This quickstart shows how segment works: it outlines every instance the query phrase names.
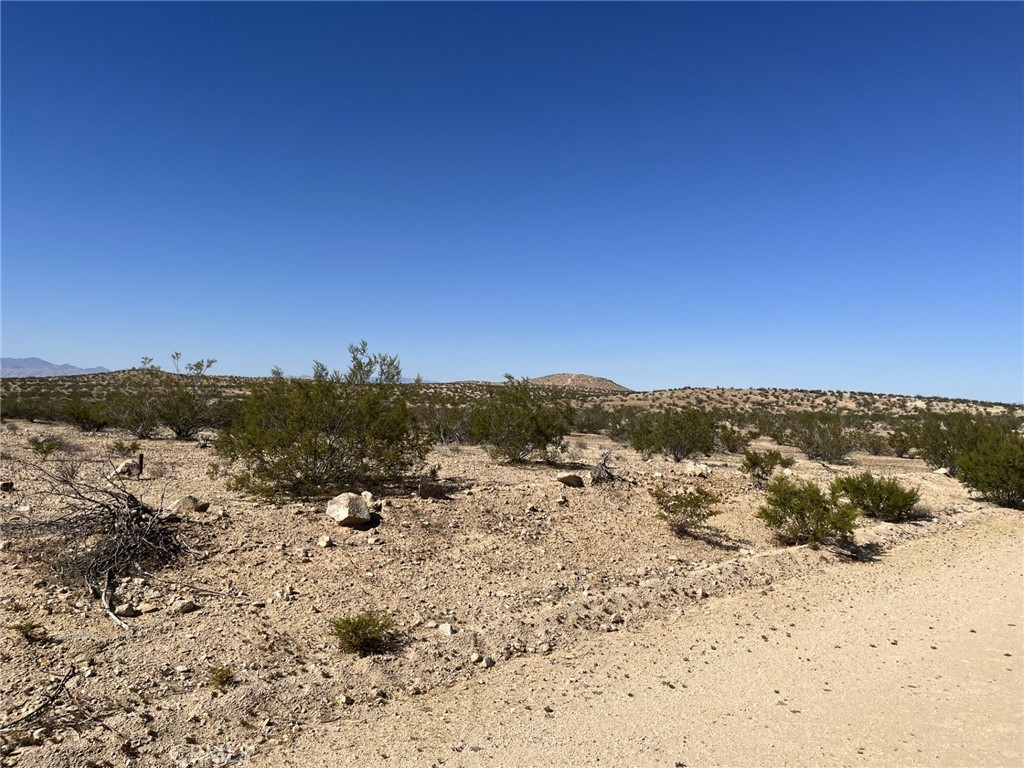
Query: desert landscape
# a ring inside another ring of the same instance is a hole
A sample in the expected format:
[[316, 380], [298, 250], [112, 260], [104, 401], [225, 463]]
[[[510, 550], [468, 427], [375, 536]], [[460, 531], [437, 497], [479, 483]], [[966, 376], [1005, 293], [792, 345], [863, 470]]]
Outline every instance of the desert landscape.
[[[89, 433], [57, 420], [8, 419], [0, 435], [3, 469], [0, 622], [4, 626], [0, 675], [0, 759], [5, 766], [410, 765], [1019, 765], [1023, 755], [1024, 537], [1020, 511], [998, 506], [920, 458], [857, 449], [830, 463], [750, 429], [739, 416], [745, 407], [783, 413], [816, 408], [897, 420], [914, 409], [1020, 418], [1017, 406], [844, 393], [689, 389], [635, 394], [593, 377], [554, 378], [530, 386], [540, 401], [572, 402], [576, 416], [640, 404], [639, 413], [728, 409], [746, 443], [677, 461], [662, 452], [639, 451], [607, 430], [566, 433], [559, 449], [518, 462], [497, 460], [487, 443], [432, 440], [416, 484], [369, 496], [370, 521], [350, 528], [325, 514], [327, 498], [262, 498], [230, 486], [237, 467], [216, 454], [216, 429], [179, 441], [165, 426], [143, 441], [112, 425]], [[54, 494], [70, 467], [81, 487], [121, 489], [152, 509], [183, 545], [172, 561], [157, 569], [129, 568], [110, 587], [109, 600], [48, 570], [46, 538], [24, 521], [50, 519], [75, 501]], [[820, 485], [867, 471], [918, 491], [912, 515], [896, 523], [862, 515], [849, 541], [786, 546], [758, 515], [767, 491], [744, 466], [745, 451], [781, 453], [774, 477]], [[79, 387], [103, 399], [139, 371], [68, 379], [4, 380], [7, 403], [23, 403], [26, 391], [53, 401]], [[470, 410], [504, 384], [425, 385], [419, 392], [421, 417], [461, 403]], [[674, 522], [650, 492], [657, 489], [714, 494], [717, 514], [689, 527]], [[331, 622], [368, 613], [386, 620], [381, 644], [346, 653]], [[118, 464], [135, 449], [145, 456], [141, 476], [115, 472]], [[253, 383], [235, 378], [218, 382], [219, 398], [230, 399]]]

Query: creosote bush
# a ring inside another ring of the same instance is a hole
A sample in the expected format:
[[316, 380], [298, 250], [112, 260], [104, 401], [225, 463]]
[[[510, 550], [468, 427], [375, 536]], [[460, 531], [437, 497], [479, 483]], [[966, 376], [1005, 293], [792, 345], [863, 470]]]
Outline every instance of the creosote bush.
[[827, 496], [814, 481], [796, 482], [784, 476], [778, 476], [767, 486], [766, 503], [759, 508], [757, 515], [774, 532], [779, 540], [786, 544], [807, 544], [814, 548], [830, 543], [847, 544], [852, 538], [859, 512], [855, 506], [841, 499], [840, 495], [834, 490]]
[[548, 461], [552, 449], [565, 450], [564, 439], [572, 430], [572, 408], [557, 394], [547, 389], [533, 386], [527, 378], [517, 379], [506, 373], [504, 384], [488, 387], [484, 401], [473, 410], [470, 419], [472, 433], [475, 439], [487, 445], [492, 456], [501, 461], [520, 464], [536, 453]]
[[398, 357], [368, 353], [366, 342], [348, 347], [351, 359], [347, 373], [331, 372], [321, 363], [315, 362], [312, 379], [286, 378], [280, 369], [275, 368], [270, 379], [256, 382], [249, 397], [245, 399], [234, 422], [220, 434], [215, 443], [216, 452], [230, 462], [240, 462], [244, 469], [231, 480], [234, 488], [263, 496], [326, 497], [355, 489], [375, 490], [411, 480], [423, 462], [430, 443], [406, 398], [414, 396], [417, 385], [402, 385]]
[[660, 509], [659, 515], [666, 520], [677, 534], [686, 535], [693, 529], [703, 525], [713, 516], [720, 514], [721, 510], [713, 508], [721, 501], [719, 496], [701, 486], [672, 494], [660, 486], [648, 491]]
[[694, 409], [667, 410], [654, 414], [637, 414], [630, 420], [629, 431], [633, 448], [644, 455], [663, 454], [677, 462], [700, 455], [713, 453], [715, 446], [717, 421], [715, 414]]
[[776, 467], [788, 468], [792, 467], [796, 461], [791, 457], [785, 457], [777, 450], [771, 449], [761, 452], [747, 448], [744, 452], [744, 460], [742, 466], [743, 471], [750, 475], [755, 485], [761, 488], [765, 487]]
[[1007, 428], [1002, 430], [992, 429], [978, 440], [975, 445], [958, 456], [956, 462], [959, 468], [959, 479], [966, 485], [983, 494], [989, 501], [1000, 506], [1014, 508], [1024, 508], [1024, 435]]
[[876, 478], [869, 471], [858, 475], [837, 478], [833, 480], [830, 487], [834, 493], [845, 495], [849, 502], [862, 511], [864, 515], [891, 522], [901, 522], [912, 516], [915, 505], [920, 501], [920, 493], [915, 489], [906, 488], [893, 478]]
[[388, 615], [377, 611], [368, 611], [353, 616], [331, 619], [328, 634], [338, 641], [340, 647], [343, 651], [363, 656], [385, 651], [393, 639], [394, 622]]

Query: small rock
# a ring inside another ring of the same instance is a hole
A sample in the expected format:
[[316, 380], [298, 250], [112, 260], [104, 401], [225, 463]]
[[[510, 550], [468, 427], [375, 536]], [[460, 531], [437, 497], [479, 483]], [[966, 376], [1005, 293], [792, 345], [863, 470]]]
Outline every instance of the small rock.
[[355, 700], [350, 696], [344, 695], [338, 698], [339, 703], [343, 706], [351, 706], [355, 704]]
[[317, 540], [317, 545], [322, 548], [328, 548], [334, 546], [334, 542], [330, 535], [325, 534], [320, 536]]
[[199, 610], [199, 606], [190, 600], [178, 600], [173, 603], [172, 608], [172, 612], [179, 614], [187, 614]]
[[364, 498], [360, 495], [352, 493], [343, 493], [329, 500], [326, 511], [326, 515], [342, 525], [349, 526], [357, 526], [371, 522], [371, 514]]
[[137, 608], [140, 613], [148, 613], [155, 612], [160, 610], [160, 606], [150, 602], [143, 602], [138, 605]]
[[373, 509], [375, 505], [373, 494], [369, 491], [364, 491], [360, 494], [365, 502], [368, 508]]
[[480, 665], [485, 668], [489, 669], [495, 666], [495, 661], [492, 657], [488, 656], [484, 656], [480, 661]]
[[692, 477], [701, 477], [706, 478], [710, 476], [711, 470], [707, 464], [700, 463], [696, 463], [692, 461], [687, 461], [683, 468], [683, 474]]
[[134, 606], [129, 603], [125, 603], [116, 607], [114, 611], [115, 615], [122, 618], [132, 618], [138, 616], [141, 612]]
[[556, 500], [556, 504], [560, 506], [567, 506], [569, 503], [569, 499], [563, 495]]
[[566, 486], [576, 488], [580, 488], [584, 487], [584, 482], [581, 476], [571, 473], [561, 473], [556, 476], [556, 480]]
[[177, 501], [171, 506], [170, 511], [178, 514], [199, 513], [204, 513], [208, 511], [210, 506], [210, 502], [203, 502], [191, 495], [186, 495]]
[[479, 653], [475, 652], [471, 654], [470, 659], [471, 663], [476, 664], [482, 662], [484, 657]]
[[421, 478], [418, 485], [417, 493], [421, 498], [430, 499], [447, 500], [449, 497], [447, 490], [442, 484], [427, 478]]
[[455, 628], [449, 623], [443, 623], [438, 625], [438, 629], [440, 633], [446, 636], [453, 636], [456, 632]]
[[0, 483], [0, 492], [11, 492], [15, 490], [15, 486], [13, 481], [4, 481]]
[[703, 587], [700, 587], [696, 592], [695, 596], [698, 600], [702, 600], [706, 598], [707, 594]]
[[948, 476], [949, 474], [949, 469], [947, 468], [940, 468], [935, 470], [934, 470], [933, 474]]

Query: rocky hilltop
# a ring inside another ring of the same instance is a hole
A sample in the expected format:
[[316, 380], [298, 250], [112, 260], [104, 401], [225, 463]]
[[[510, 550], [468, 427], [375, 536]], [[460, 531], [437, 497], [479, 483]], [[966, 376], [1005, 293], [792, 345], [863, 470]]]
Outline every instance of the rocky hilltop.
[[607, 378], [593, 376], [582, 374], [559, 373], [531, 379], [533, 383], [538, 385], [562, 387], [574, 389], [580, 389], [627, 393], [633, 391]]

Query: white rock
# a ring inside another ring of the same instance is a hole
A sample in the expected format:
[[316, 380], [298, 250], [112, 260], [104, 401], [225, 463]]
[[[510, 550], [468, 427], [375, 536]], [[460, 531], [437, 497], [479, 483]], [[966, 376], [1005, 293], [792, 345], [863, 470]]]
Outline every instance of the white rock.
[[342, 493], [329, 501], [326, 510], [326, 514], [340, 524], [348, 526], [357, 526], [370, 522], [371, 514], [364, 498], [360, 495], [352, 493]]
[[697, 477], [709, 477], [711, 473], [710, 467], [706, 464], [700, 463], [696, 463], [692, 461], [687, 461], [683, 468], [683, 474], [688, 476]]
[[330, 535], [325, 534], [318, 537], [317, 544], [319, 547], [326, 548], [334, 546], [334, 542]]
[[441, 634], [448, 636], [453, 636], [456, 632], [455, 628], [449, 623], [443, 623], [437, 626]]
[[949, 474], [949, 469], [947, 468], [940, 468], [935, 470], [934, 470], [933, 474], [948, 476]]

